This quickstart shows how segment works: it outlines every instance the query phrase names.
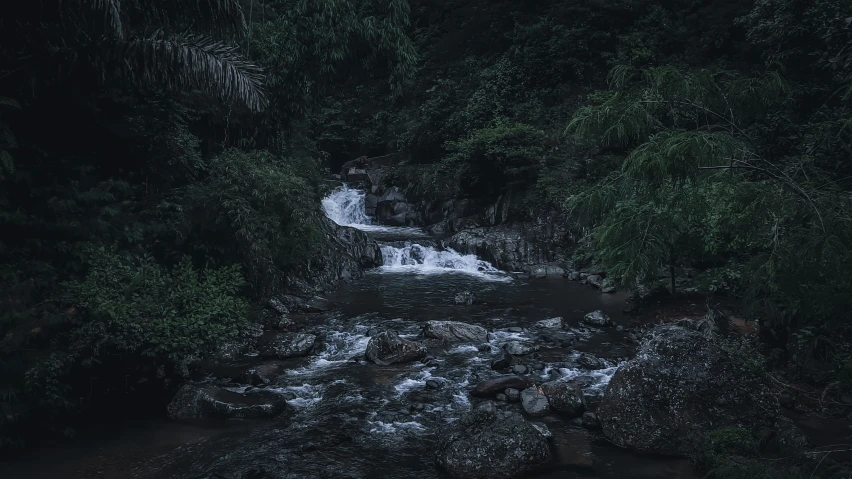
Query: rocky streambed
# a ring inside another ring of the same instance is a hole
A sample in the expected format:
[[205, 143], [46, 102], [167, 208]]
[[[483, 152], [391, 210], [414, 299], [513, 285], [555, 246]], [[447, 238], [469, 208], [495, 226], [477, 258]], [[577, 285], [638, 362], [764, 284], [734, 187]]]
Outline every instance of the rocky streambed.
[[779, 418], [777, 402], [755, 371], [693, 323], [663, 326], [637, 334], [623, 314], [625, 294], [610, 294], [560, 277], [526, 278], [508, 276], [479, 258], [444, 248], [419, 230], [362, 226], [378, 239], [383, 265], [325, 297], [308, 300], [283, 297], [269, 303], [276, 319], [204, 365], [204, 376], [182, 386], [168, 408], [169, 421], [114, 428], [112, 439], [92, 440], [48, 463], [31, 457], [11, 465], [4, 477], [252, 478], [584, 478], [700, 478], [685, 456], [701, 445], [703, 434], [717, 427], [738, 426], [776, 430], [782, 446], [796, 447], [803, 439]]

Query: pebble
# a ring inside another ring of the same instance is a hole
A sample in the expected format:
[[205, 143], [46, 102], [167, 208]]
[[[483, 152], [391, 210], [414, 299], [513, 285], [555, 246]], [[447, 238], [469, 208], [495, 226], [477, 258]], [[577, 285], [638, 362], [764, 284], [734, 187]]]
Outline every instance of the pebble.
[[440, 389], [441, 387], [441, 382], [434, 379], [431, 379], [426, 381], [426, 386], [431, 389]]
[[516, 333], [520, 333], [524, 331], [524, 329], [520, 327], [509, 327], [508, 330], [510, 332]]

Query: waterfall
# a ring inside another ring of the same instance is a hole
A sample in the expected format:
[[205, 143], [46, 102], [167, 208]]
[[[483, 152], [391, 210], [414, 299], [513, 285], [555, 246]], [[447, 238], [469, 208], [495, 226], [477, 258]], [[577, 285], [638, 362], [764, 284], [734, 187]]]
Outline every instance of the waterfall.
[[365, 201], [366, 193], [360, 190], [350, 188], [345, 185], [336, 189], [328, 196], [322, 200], [322, 206], [326, 216], [339, 225], [344, 226], [371, 225], [371, 219], [365, 214]]
[[[475, 255], [463, 255], [449, 248], [443, 249], [418, 244], [412, 241], [421, 238], [433, 239], [420, 228], [374, 225], [365, 212], [365, 192], [344, 185], [336, 189], [322, 200], [322, 207], [327, 217], [339, 225], [352, 227], [369, 232], [379, 241], [384, 264], [379, 270], [385, 272], [404, 272], [420, 274], [428, 274], [457, 272], [473, 275], [492, 280], [503, 281], [509, 280], [509, 276], [502, 273], [488, 262], [478, 259]], [[395, 244], [380, 244], [384, 240]]]

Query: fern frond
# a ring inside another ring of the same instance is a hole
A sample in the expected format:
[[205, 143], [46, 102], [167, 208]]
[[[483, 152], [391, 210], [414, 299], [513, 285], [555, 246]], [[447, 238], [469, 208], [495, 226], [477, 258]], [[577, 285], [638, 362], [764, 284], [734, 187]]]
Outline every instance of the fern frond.
[[119, 44], [115, 50], [117, 57], [112, 60], [121, 62], [128, 77], [138, 83], [159, 85], [174, 90], [198, 88], [225, 100], [241, 102], [254, 111], [261, 110], [267, 103], [262, 84], [263, 77], [261, 68], [245, 60], [238, 53], [236, 48], [200, 35], [184, 35], [173, 37], [158, 34], [148, 38], [133, 38]]

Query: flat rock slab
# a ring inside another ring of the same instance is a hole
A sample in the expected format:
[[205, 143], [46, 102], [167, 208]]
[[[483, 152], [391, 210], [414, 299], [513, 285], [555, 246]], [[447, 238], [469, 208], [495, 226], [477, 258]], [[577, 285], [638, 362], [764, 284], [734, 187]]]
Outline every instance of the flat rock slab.
[[188, 383], [182, 386], [167, 407], [168, 416], [173, 419], [189, 419], [212, 418], [224, 419], [233, 418], [253, 418], [272, 417], [278, 415], [287, 409], [286, 398], [273, 392], [259, 389], [241, 393], [228, 390], [215, 385], [207, 384]]
[[488, 341], [488, 331], [483, 327], [455, 321], [428, 321], [425, 326], [423, 331], [425, 336], [428, 338], [438, 339], [452, 342], [465, 341], [483, 343]]
[[491, 379], [481, 382], [471, 391], [470, 395], [477, 397], [490, 397], [509, 389], [523, 390], [530, 386], [530, 381], [522, 377], [515, 375], [509, 375]]

